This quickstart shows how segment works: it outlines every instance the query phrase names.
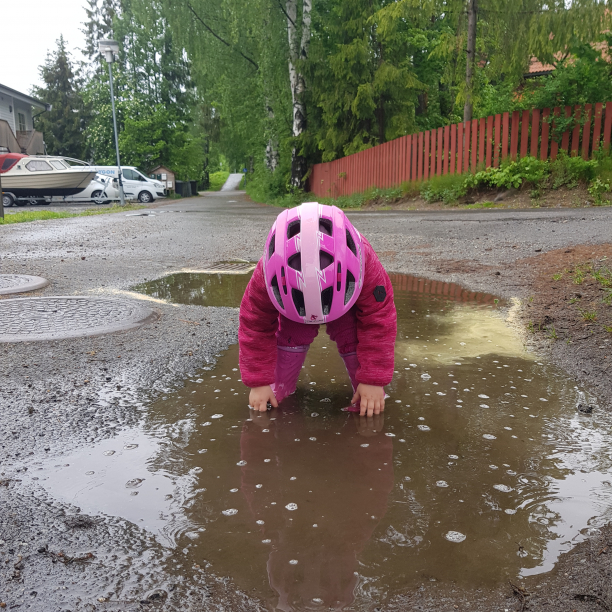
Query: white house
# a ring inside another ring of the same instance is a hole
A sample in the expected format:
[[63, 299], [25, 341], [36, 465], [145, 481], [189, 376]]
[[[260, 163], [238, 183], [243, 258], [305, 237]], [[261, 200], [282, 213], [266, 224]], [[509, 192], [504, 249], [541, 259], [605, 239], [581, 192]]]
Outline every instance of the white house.
[[33, 121], [33, 116], [50, 109], [50, 106], [32, 97], [0, 84], [0, 152], [8, 149], [9, 152], [28, 154], [32, 155], [45, 153], [43, 137], [42, 133], [34, 130]]

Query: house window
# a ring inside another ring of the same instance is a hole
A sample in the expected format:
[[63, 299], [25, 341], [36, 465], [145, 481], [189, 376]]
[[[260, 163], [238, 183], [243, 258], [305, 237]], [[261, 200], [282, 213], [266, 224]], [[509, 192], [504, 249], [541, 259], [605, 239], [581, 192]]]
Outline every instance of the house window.
[[26, 131], [26, 124], [25, 115], [22, 113], [18, 113], [18, 126], [19, 124], [18, 130], [21, 131]]

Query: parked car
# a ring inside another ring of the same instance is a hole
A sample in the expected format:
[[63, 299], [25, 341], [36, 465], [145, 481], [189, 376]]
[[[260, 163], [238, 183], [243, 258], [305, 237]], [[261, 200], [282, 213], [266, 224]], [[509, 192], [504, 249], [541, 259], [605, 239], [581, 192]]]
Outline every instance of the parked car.
[[116, 185], [113, 185], [113, 181], [110, 177], [97, 173], [87, 188], [77, 194], [68, 196], [51, 198], [53, 203], [68, 202], [92, 202], [99, 205], [120, 200], [119, 191]]
[[[138, 170], [136, 167], [122, 167], [121, 168], [123, 180], [124, 192], [126, 199], [133, 199], [145, 204], [166, 196], [166, 189], [162, 182], [149, 178]], [[118, 175], [118, 171], [117, 166], [93, 166], [99, 174], [112, 178], [115, 186]]]

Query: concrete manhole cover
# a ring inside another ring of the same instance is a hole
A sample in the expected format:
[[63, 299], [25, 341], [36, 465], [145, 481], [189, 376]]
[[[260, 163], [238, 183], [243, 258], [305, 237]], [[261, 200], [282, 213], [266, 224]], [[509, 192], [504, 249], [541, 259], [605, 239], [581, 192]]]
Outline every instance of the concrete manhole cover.
[[47, 280], [41, 277], [18, 274], [0, 274], [0, 295], [14, 294], [36, 290], [44, 287], [49, 284]]
[[51, 340], [89, 336], [128, 330], [139, 326], [155, 318], [155, 312], [135, 302], [104, 298], [70, 296], [66, 297], [26, 298], [9, 299], [0, 301], [0, 342], [13, 342]]

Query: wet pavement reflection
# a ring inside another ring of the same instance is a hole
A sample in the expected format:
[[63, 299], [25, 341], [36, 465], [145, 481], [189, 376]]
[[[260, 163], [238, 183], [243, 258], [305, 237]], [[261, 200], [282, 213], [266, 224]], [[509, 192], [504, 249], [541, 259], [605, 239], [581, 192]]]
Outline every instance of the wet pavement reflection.
[[505, 324], [493, 296], [470, 293], [457, 286], [394, 275], [398, 316], [396, 370], [384, 415], [370, 420], [340, 411], [350, 398], [350, 382], [335, 348], [322, 329], [310, 352], [296, 393], [281, 404], [281, 408], [260, 416], [248, 414], [246, 389], [240, 381], [237, 346], [230, 347], [213, 369], [204, 369], [179, 390], [152, 403], [141, 426], [67, 456], [34, 466], [30, 472], [46, 490], [80, 507], [83, 512], [121, 516], [147, 529], [173, 551], [173, 571], [189, 573], [195, 565], [232, 578], [237, 587], [260, 597], [274, 610], [365, 609], [429, 580], [475, 587], [494, 585], [513, 577], [545, 572], [589, 530], [612, 519], [612, 433], [610, 417], [597, 409], [589, 416], [575, 411], [579, 390], [557, 369], [536, 359]]
[[240, 302], [252, 273], [238, 274], [204, 273], [180, 272], [134, 286], [132, 290], [142, 293], [152, 297], [174, 303], [216, 307], [236, 307]]

